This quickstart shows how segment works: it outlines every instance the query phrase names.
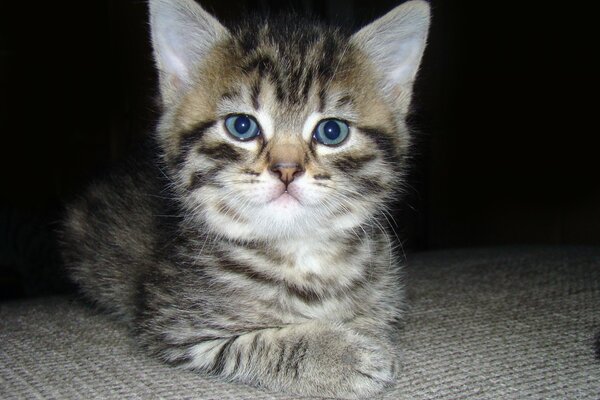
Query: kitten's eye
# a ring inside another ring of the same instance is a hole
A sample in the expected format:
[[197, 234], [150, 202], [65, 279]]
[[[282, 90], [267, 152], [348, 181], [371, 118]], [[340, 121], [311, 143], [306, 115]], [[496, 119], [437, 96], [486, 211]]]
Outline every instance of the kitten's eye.
[[348, 137], [349, 129], [347, 123], [336, 119], [328, 119], [320, 122], [315, 129], [313, 136], [316, 141], [327, 146], [335, 146], [340, 144]]
[[257, 137], [260, 133], [259, 125], [253, 118], [247, 115], [233, 115], [225, 118], [225, 126], [228, 132], [237, 139], [241, 141], [248, 141], [253, 139]]

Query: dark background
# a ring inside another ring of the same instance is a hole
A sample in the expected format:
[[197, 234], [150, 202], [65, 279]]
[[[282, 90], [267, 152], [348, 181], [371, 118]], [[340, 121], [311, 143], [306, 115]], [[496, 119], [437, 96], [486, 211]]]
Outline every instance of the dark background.
[[[405, 200], [396, 211], [397, 231], [408, 251], [455, 247], [542, 244], [600, 244], [600, 193], [596, 118], [598, 105], [597, 20], [582, 4], [553, 6], [548, 2], [459, 1], [433, 0], [433, 23], [420, 77], [415, 89], [414, 114], [409, 118], [417, 133], [413, 165]], [[3, 2], [0, 7], [0, 298], [12, 298], [68, 290], [61, 274], [53, 233], [63, 203], [76, 194], [87, 182], [124, 155], [150, 131], [156, 120], [156, 78], [149, 44], [146, 3], [139, 0], [90, 0], [75, 2]], [[392, 9], [399, 1], [372, 0], [368, 1], [207, 1], [201, 3], [223, 20], [243, 17], [248, 10], [293, 8], [314, 13], [327, 20], [356, 28]]]

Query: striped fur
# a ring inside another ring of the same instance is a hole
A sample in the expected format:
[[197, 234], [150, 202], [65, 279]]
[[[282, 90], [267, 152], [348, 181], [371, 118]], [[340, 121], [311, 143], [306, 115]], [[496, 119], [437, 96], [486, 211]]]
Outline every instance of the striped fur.
[[[397, 368], [394, 327], [400, 317], [402, 293], [394, 247], [384, 228], [388, 203], [399, 194], [410, 137], [404, 121], [413, 81], [402, 80], [417, 69], [427, 28], [428, 4], [417, 0], [398, 7], [385, 17], [354, 35], [291, 15], [274, 21], [254, 19], [226, 29], [191, 0], [150, 0], [151, 21], [164, 110], [155, 136], [140, 153], [106, 179], [91, 186], [82, 198], [70, 206], [63, 230], [63, 255], [73, 278], [86, 296], [132, 325], [146, 349], [172, 364], [271, 389], [300, 394], [355, 398], [374, 394], [393, 382]], [[393, 43], [381, 42], [381, 50], [373, 49], [373, 31], [380, 35], [383, 25], [417, 41], [416, 58], [400, 68], [383, 68], [374, 56], [394, 50]], [[346, 121], [350, 127], [349, 139], [339, 146], [328, 147], [313, 141], [314, 126], [327, 117]], [[251, 114], [260, 125], [261, 135], [255, 140], [240, 142], [225, 131], [224, 119], [230, 114]], [[274, 162], [298, 166], [291, 184], [273, 172]]]

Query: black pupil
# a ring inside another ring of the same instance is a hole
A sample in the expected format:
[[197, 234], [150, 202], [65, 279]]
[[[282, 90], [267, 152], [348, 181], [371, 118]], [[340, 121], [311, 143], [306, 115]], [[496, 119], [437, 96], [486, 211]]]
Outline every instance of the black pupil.
[[236, 132], [243, 135], [247, 133], [250, 130], [251, 126], [251, 122], [249, 118], [247, 117], [241, 116], [236, 119], [234, 126], [235, 126], [235, 128]]
[[338, 139], [340, 135], [341, 131], [341, 130], [338, 124], [334, 121], [329, 121], [325, 123], [323, 131], [328, 140], [333, 140], [331, 141]]

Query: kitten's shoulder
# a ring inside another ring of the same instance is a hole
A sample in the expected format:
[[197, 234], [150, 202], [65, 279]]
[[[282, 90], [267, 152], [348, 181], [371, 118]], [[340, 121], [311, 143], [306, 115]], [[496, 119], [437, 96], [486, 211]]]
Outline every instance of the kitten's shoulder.
[[80, 288], [86, 297], [126, 320], [131, 320], [136, 311], [139, 280], [156, 256], [157, 243], [161, 240], [161, 232], [165, 230], [160, 218], [167, 213], [164, 205], [169, 197], [165, 190], [168, 186], [160, 167], [160, 157], [152, 142], [147, 142], [105, 176], [95, 180], [79, 198], [68, 205], [59, 235], [61, 239], [63, 260], [70, 277]]
[[156, 216], [161, 214], [164, 207], [163, 194], [166, 183], [159, 164], [159, 154], [151, 141], [147, 141], [124, 160], [116, 165], [105, 175], [94, 180], [79, 197], [66, 206], [65, 213], [60, 234], [67, 263], [81, 263], [81, 259], [92, 258], [96, 255], [106, 257], [132, 256], [150, 252], [155, 242], [156, 228]]

